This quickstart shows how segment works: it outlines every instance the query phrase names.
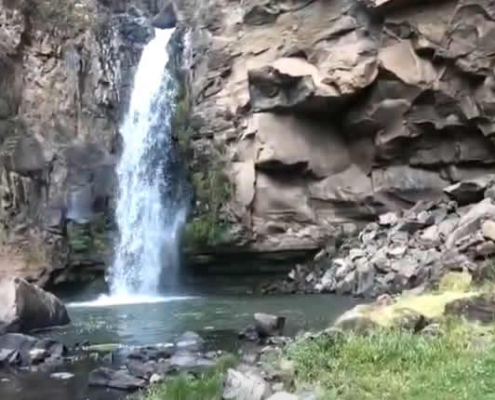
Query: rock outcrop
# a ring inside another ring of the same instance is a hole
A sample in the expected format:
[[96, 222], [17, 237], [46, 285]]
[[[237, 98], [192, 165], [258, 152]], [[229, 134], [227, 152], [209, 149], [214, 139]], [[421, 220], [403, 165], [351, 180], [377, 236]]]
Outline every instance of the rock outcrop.
[[0, 281], [0, 334], [8, 332], [21, 332], [25, 333], [37, 329], [69, 324], [70, 320], [66, 309], [62, 302], [55, 296], [19, 278], [2, 278]]
[[190, 1], [177, 3], [179, 13], [192, 28], [192, 57], [190, 63], [189, 122], [176, 132], [190, 156], [189, 166], [196, 192], [195, 217], [190, 224], [190, 243], [196, 241], [194, 252], [210, 256], [240, 252], [264, 255], [306, 253], [321, 248], [351, 222], [359, 227], [387, 212], [399, 212], [410, 208], [419, 201], [436, 201], [447, 196], [443, 189], [462, 181], [495, 171], [494, 122], [494, 78], [492, 67], [495, 60], [490, 38], [494, 30], [491, 1], [451, 0], [435, 2], [318, 0], [268, 1], [253, 0], [236, 3], [226, 0]]
[[141, 50], [152, 34], [145, 4], [106, 0], [49, 2], [0, 0], [0, 141], [0, 276], [19, 276], [42, 285], [75, 280], [84, 281], [102, 273], [105, 263], [110, 256], [112, 229], [112, 201], [115, 179], [115, 166], [119, 151], [118, 124], [127, 107], [135, 67], [139, 59]]

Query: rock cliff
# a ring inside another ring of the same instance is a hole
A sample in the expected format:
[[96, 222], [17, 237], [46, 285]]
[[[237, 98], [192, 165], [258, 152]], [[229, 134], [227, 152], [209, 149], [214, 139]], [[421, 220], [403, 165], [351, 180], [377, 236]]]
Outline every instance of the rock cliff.
[[58, 1], [40, 2], [29, 0], [18, 1], [0, 0], [0, 153], [0, 275], [18, 275], [42, 285], [74, 278], [81, 279], [91, 278], [96, 270], [101, 269], [110, 250], [108, 232], [111, 228], [111, 200], [114, 189], [114, 169], [118, 147], [118, 125], [128, 98], [134, 71], [141, 49], [151, 35], [148, 19], [139, 9], [117, 1]]
[[182, 21], [192, 27], [189, 101], [178, 105], [189, 111], [190, 118], [177, 132], [190, 157], [189, 165], [196, 192], [194, 217], [188, 228], [189, 244], [196, 244], [195, 252], [221, 259], [222, 254], [247, 252], [264, 256], [302, 253], [321, 248], [329, 238], [353, 232], [382, 213], [410, 208], [419, 200], [437, 200], [445, 195], [442, 189], [454, 183], [494, 171], [495, 95], [494, 61], [495, 5], [491, 0], [451, 0], [431, 2], [390, 0], [202, 0], [177, 3]]

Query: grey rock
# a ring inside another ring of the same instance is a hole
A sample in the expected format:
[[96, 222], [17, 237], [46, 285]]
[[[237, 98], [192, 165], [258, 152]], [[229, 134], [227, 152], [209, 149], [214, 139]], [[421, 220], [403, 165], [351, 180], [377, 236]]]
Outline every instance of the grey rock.
[[495, 178], [495, 175], [485, 175], [474, 179], [466, 180], [460, 182], [454, 185], [448, 187], [443, 190], [460, 205], [471, 204], [483, 200], [485, 192], [493, 182]]
[[204, 340], [196, 333], [191, 331], [187, 331], [176, 339], [175, 344], [177, 348], [190, 351], [198, 351], [202, 348], [204, 344]]
[[53, 295], [19, 278], [2, 278], [0, 281], [0, 332], [28, 332], [32, 330], [54, 326], [68, 324], [70, 321], [66, 308], [60, 300]]
[[176, 13], [173, 2], [171, 1], [164, 6], [160, 13], [155, 16], [152, 20], [152, 25], [157, 28], [162, 29], [169, 29], [175, 27], [177, 23], [177, 18]]
[[277, 336], [281, 336], [283, 334], [283, 330], [285, 326], [286, 319], [284, 317], [262, 313], [254, 313], [255, 324], [256, 330], [261, 337]]
[[89, 386], [98, 386], [131, 391], [140, 389], [146, 386], [146, 381], [143, 379], [137, 378], [121, 370], [115, 370], [103, 367], [101, 367], [94, 370], [89, 374], [88, 380]]
[[229, 369], [225, 379], [222, 397], [225, 400], [263, 400], [270, 396], [271, 392], [270, 388], [266, 381], [262, 378], [258, 372], [254, 370], [248, 370], [244, 372], [238, 371], [240, 370]]

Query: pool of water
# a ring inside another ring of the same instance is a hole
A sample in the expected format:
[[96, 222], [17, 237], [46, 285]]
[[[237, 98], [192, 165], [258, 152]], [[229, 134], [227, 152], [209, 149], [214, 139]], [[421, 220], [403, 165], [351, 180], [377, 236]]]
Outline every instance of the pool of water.
[[[112, 305], [112, 301], [104, 298], [97, 302], [77, 301], [68, 298], [68, 309], [72, 322], [69, 326], [38, 334], [61, 341], [71, 348], [86, 341], [92, 344], [118, 344], [124, 346], [140, 346], [158, 344], [169, 342], [186, 331], [191, 330], [195, 331], [205, 338], [208, 348], [235, 351], [239, 344], [237, 333], [253, 321], [253, 314], [257, 312], [273, 313], [287, 318], [285, 334], [294, 336], [298, 331], [323, 329], [333, 322], [340, 314], [357, 304], [358, 300], [349, 298], [328, 295], [316, 296], [272, 296], [266, 297], [222, 295], [223, 296], [203, 296], [175, 297], [135, 304], [124, 304]], [[76, 373], [76, 377], [67, 381], [56, 381], [43, 372], [32, 374], [12, 374], [0, 375], [0, 400], [112, 400], [125, 396], [119, 392], [90, 388], [87, 384], [87, 374], [94, 366], [92, 362], [85, 360], [62, 370]]]

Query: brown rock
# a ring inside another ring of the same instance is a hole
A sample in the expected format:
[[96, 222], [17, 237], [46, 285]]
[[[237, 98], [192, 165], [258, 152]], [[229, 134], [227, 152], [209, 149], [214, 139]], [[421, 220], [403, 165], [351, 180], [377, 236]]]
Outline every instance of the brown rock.
[[481, 294], [483, 295], [474, 296], [462, 299], [456, 300], [446, 305], [445, 310], [446, 314], [461, 316], [471, 321], [475, 321], [485, 323], [492, 323], [495, 319], [495, 295], [491, 294]]

